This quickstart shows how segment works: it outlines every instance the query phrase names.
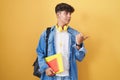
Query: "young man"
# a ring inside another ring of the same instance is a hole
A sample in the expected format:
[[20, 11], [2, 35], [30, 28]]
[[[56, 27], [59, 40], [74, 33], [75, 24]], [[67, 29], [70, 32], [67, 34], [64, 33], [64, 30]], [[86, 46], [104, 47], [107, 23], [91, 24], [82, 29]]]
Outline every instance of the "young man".
[[54, 72], [46, 63], [44, 57], [45, 59], [46, 47], [46, 42], [45, 44], [46, 36], [46, 31], [43, 32], [40, 38], [39, 43], [37, 49], [38, 56], [38, 60], [40, 68], [41, 76], [41, 80], [78, 80], [77, 69], [76, 60], [80, 61], [84, 58], [86, 50], [85, 52], [85, 50], [83, 42], [87, 37], [86, 37], [82, 35], [84, 34], [80, 33], [69, 26], [68, 25], [71, 19], [71, 15], [74, 11], [74, 9], [71, 5], [64, 3], [59, 3], [55, 8], [55, 10], [57, 18], [57, 24], [52, 27], [51, 28], [49, 37], [48, 42], [48, 56], [53, 55], [57, 53], [61, 53], [62, 54], [63, 62], [64, 71], [60, 73], [56, 74], [54, 74]]

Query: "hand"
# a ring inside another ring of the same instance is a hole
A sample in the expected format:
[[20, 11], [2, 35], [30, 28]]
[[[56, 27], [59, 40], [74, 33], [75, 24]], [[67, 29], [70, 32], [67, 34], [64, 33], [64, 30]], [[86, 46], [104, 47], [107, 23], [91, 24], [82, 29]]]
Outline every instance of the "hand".
[[84, 36], [83, 33], [79, 33], [81, 34], [77, 34], [76, 37], [76, 42], [77, 44], [81, 44], [82, 42], [88, 38], [88, 36]]
[[54, 76], [55, 74], [55, 72], [50, 68], [47, 68], [46, 71], [45, 69], [46, 75], [50, 76]]

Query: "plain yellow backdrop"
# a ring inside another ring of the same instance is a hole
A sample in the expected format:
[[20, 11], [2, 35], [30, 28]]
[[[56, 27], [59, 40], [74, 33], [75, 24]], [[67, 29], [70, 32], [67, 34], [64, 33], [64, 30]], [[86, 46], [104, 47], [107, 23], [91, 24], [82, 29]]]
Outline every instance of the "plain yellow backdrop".
[[82, 62], [78, 63], [77, 61], [78, 67], [78, 72], [79, 80], [120, 80], [120, 36], [119, 38], [120, 30], [120, 0], [1, 0], [0, 3], [0, 80], [40, 80], [32, 75], [33, 69], [32, 65], [36, 57], [36, 49], [40, 35], [46, 28], [46, 27], [51, 26], [56, 24], [56, 17], [54, 12], [54, 8], [57, 3], [62, 2], [66, 2], [70, 4], [75, 7], [75, 11], [72, 15], [72, 19], [70, 23], [71, 26], [79, 31], [84, 33], [84, 34], [89, 36], [89, 37], [85, 42], [85, 46], [87, 50], [87, 53], [85, 58]]

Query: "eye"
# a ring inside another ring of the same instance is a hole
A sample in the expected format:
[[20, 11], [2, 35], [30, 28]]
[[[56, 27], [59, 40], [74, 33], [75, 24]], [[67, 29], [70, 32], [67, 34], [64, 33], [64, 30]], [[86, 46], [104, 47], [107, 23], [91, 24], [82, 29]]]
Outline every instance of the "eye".
[[68, 12], [66, 12], [66, 15], [68, 15]]
[[70, 12], [66, 12], [66, 15], [71, 15], [71, 13]]

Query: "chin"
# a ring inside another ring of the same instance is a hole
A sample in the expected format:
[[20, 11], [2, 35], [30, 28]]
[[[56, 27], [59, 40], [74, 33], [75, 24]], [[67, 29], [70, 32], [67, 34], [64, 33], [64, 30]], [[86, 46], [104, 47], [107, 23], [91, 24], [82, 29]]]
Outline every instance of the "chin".
[[70, 20], [68, 20], [67, 23], [70, 23]]
[[66, 22], [66, 25], [70, 23], [68, 22]]

